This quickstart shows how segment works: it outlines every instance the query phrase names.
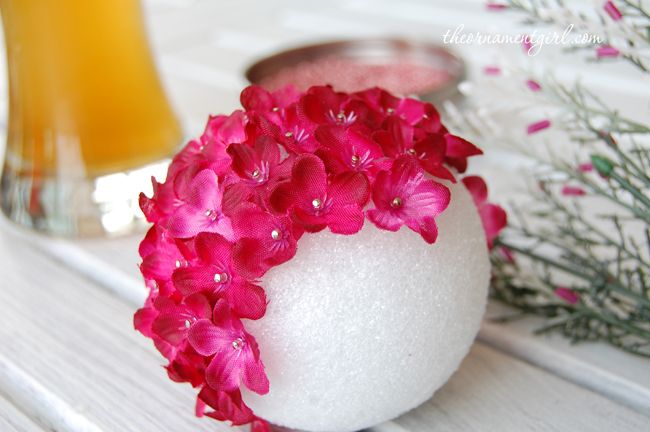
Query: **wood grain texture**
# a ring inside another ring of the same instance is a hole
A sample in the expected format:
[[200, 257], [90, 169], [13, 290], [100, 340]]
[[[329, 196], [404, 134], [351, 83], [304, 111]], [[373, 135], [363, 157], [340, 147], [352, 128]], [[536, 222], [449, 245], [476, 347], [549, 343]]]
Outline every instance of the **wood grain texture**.
[[[496, 351], [477, 342], [459, 370], [434, 398], [395, 422], [412, 432], [437, 431], [604, 431], [608, 430], [623, 431], [640, 431], [650, 429], [650, 419], [629, 409], [613, 405], [609, 399], [583, 389], [554, 376], [542, 373], [538, 369]], [[473, 418], [482, 420], [478, 424]]]
[[[24, 244], [13, 247], [11, 257], [7, 247], [0, 246], [0, 259], [14, 267], [9, 283], [19, 291], [11, 295], [5, 290], [0, 291], [0, 312], [25, 334], [25, 338], [11, 338], [11, 330], [0, 329], [0, 339], [6, 341], [5, 356], [50, 391], [56, 390], [57, 397], [74, 407], [80, 407], [86, 419], [103, 430], [151, 430], [165, 424], [188, 425], [204, 430], [208, 425], [192, 417], [192, 393], [189, 388], [171, 383], [157, 365], [161, 361], [145, 340], [133, 331], [130, 320], [134, 307], [114, 297], [119, 291], [113, 290], [109, 293], [79, 279]], [[410, 431], [429, 430], [432, 423], [451, 430], [519, 430], [529, 424], [529, 410], [537, 410], [541, 413], [536, 422], [540, 429], [573, 428], [594, 429], [596, 425], [633, 427], [650, 426], [649, 419], [611, 401], [495, 351], [491, 348], [478, 343], [448, 385], [430, 402], [392, 424], [382, 425], [378, 430], [402, 428]], [[144, 423], [133, 423], [124, 419], [139, 416]], [[59, 371], [65, 378], [49, 374], [50, 369]], [[97, 402], [106, 408], [100, 410], [92, 409]], [[44, 347], [33, 344], [34, 340], [43, 341]], [[29, 319], [38, 310], [38, 320]], [[589, 416], [580, 416], [580, 412], [589, 412]], [[172, 420], [166, 413], [175, 413]], [[39, 273], [30, 272], [37, 266]], [[78, 355], [81, 346], [84, 355]]]
[[0, 390], [21, 404], [22, 410], [42, 419], [42, 423], [61, 431], [206, 431], [231, 430], [224, 425], [206, 420], [197, 419], [194, 415], [194, 392], [189, 386], [171, 383], [162, 367], [162, 360], [148, 341], [133, 330], [132, 321], [133, 307], [58, 265], [45, 255], [35, 252], [20, 238], [2, 231], [0, 235], [0, 260], [4, 269], [10, 269], [0, 283], [0, 312], [3, 324], [0, 328]]
[[[132, 330], [131, 315], [145, 294], [136, 266], [139, 235], [115, 240], [72, 242], [46, 240], [26, 234], [19, 235], [0, 233], [0, 261], [4, 271], [0, 286], [0, 312], [4, 326], [0, 327], [0, 393], [9, 394], [16, 407], [0, 398], [0, 432], [41, 430], [25, 416], [58, 431], [210, 431], [230, 429], [212, 421], [201, 421], [192, 415], [194, 393], [189, 387], [171, 383], [160, 366], [162, 361], [147, 341]], [[316, 5], [290, 0], [263, 3], [244, 0], [231, 7], [208, 0], [147, 0], [147, 17], [162, 76], [190, 136], [199, 133], [208, 113], [227, 112], [236, 107], [242, 70], [260, 55], [285, 46], [320, 39], [383, 34], [404, 35], [424, 39], [439, 39], [453, 16], [479, 30], [488, 25], [482, 0], [443, 0], [432, 6], [428, 0], [411, 0], [399, 4], [389, 0], [378, 0], [371, 11], [368, 0], [336, 0]], [[536, 338], [529, 334], [535, 320], [509, 326], [484, 325], [480, 335], [481, 341], [551, 372], [542, 372], [478, 342], [453, 379], [428, 403], [398, 420], [373, 428], [378, 432], [393, 432], [441, 430], [650, 430], [649, 419], [552, 375], [558, 375], [647, 413], [650, 376], [647, 363], [597, 343], [573, 348], [560, 338]], [[647, 116], [648, 87], [636, 86], [634, 77], [614, 64], [586, 77], [586, 84], [600, 85], [601, 95], [635, 116]], [[477, 73], [483, 63], [492, 59], [490, 50], [457, 48], [470, 57], [470, 72]], [[559, 69], [562, 78], [573, 79], [583, 67], [580, 62], [564, 59]], [[6, 81], [0, 78], [0, 98], [6, 99]], [[5, 110], [0, 106], [0, 126], [4, 125]]]
[[7, 432], [40, 432], [45, 431], [31, 419], [22, 412], [17, 409], [11, 402], [0, 396], [0, 431]]

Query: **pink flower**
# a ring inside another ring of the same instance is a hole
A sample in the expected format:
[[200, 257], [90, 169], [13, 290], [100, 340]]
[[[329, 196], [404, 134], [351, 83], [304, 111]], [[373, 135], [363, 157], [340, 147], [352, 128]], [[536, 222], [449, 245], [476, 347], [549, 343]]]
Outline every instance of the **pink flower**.
[[233, 233], [230, 220], [223, 212], [222, 205], [223, 189], [219, 182], [217, 175], [211, 169], [206, 169], [197, 174], [183, 193], [179, 194], [183, 203], [172, 213], [167, 222], [167, 228], [171, 236], [179, 238], [189, 238], [201, 232], [211, 232], [218, 233], [229, 239], [233, 239]]
[[303, 232], [301, 228], [293, 224], [288, 216], [276, 216], [254, 205], [241, 206], [233, 217], [234, 225], [234, 230], [241, 242], [253, 239], [259, 244], [251, 246], [259, 248], [258, 256], [261, 268], [260, 273], [265, 272], [268, 267], [275, 266], [287, 261], [295, 255], [297, 243]]
[[154, 225], [150, 229], [141, 243], [139, 249], [139, 253], [143, 260], [140, 266], [140, 270], [145, 279], [150, 280], [154, 280], [159, 283], [171, 280], [171, 275], [175, 269], [187, 263], [188, 259], [192, 258], [189, 250], [184, 246], [182, 242], [171, 237], [158, 225]]
[[470, 157], [483, 154], [481, 150], [473, 144], [463, 138], [447, 133], [444, 135], [446, 144], [446, 152], [445, 163], [446, 163], [452, 166], [460, 173], [465, 173], [468, 164], [466, 160]]
[[550, 120], [545, 119], [528, 125], [527, 130], [527, 134], [531, 135], [545, 129], [550, 127], [551, 123]]
[[224, 300], [218, 300], [214, 308], [212, 320], [206, 319], [199, 320], [191, 326], [188, 335], [189, 342], [196, 352], [204, 356], [214, 356], [206, 370], [206, 381], [211, 388], [225, 392], [231, 392], [237, 390], [242, 382], [250, 390], [259, 394], [266, 394], [269, 389], [269, 382], [264, 370], [264, 366], [260, 358], [257, 343], [251, 334], [246, 332], [240, 320], [231, 314], [229, 305]]
[[229, 145], [228, 152], [232, 158], [232, 168], [241, 180], [236, 186], [240, 201], [246, 201], [251, 194], [257, 203], [264, 205], [269, 190], [280, 181], [287, 179], [290, 175], [292, 160], [288, 158], [281, 162], [281, 154], [277, 143], [271, 138], [267, 136], [261, 136], [256, 140], [254, 148], [245, 143]]
[[273, 209], [280, 214], [288, 213], [297, 224], [301, 225], [307, 232], [317, 232], [327, 227], [334, 233], [345, 234], [354, 234], [360, 230], [364, 221], [362, 209], [369, 197], [369, 182], [364, 174], [348, 172], [336, 175], [329, 180], [322, 160], [316, 156], [304, 154], [298, 157], [293, 167], [291, 180], [280, 184], [271, 193], [270, 202]]
[[537, 92], [541, 90], [541, 86], [538, 82], [529, 79], [529, 80], [526, 81], [526, 84], [529, 89], [534, 92]]
[[367, 211], [368, 217], [377, 227], [391, 231], [398, 231], [403, 224], [420, 234], [427, 243], [434, 243], [438, 233], [435, 217], [447, 208], [450, 200], [450, 193], [448, 188], [441, 184], [429, 179], [425, 179], [424, 174], [412, 158], [403, 157], [395, 161], [390, 171], [382, 171], [378, 174], [373, 186], [372, 197], [375, 208]]
[[[170, 359], [170, 363], [165, 368], [170, 379], [176, 382], [189, 382], [193, 387], [197, 387], [205, 383], [205, 362], [203, 356], [198, 354], [186, 343], [186, 348], [183, 350], [177, 350], [175, 355]], [[159, 348], [159, 342], [155, 345]]]
[[199, 141], [213, 154], [225, 157], [226, 148], [233, 143], [240, 143], [246, 141], [247, 137], [246, 130], [246, 120], [247, 116], [242, 110], [236, 110], [229, 116], [220, 115], [218, 116], [211, 116]]
[[[201, 390], [198, 396], [197, 401], [196, 415], [199, 417], [206, 415], [219, 421], [230, 421], [233, 426], [243, 425], [254, 421], [255, 417], [252, 411], [244, 402], [238, 389], [229, 392], [217, 390], [205, 385]], [[205, 407], [207, 405], [215, 411], [206, 412]]]
[[[454, 175], [443, 165], [447, 152], [447, 137], [440, 134], [425, 134], [423, 138], [416, 141], [414, 139], [414, 127], [396, 117], [391, 117], [386, 120], [386, 130], [382, 130], [374, 133], [372, 137], [382, 148], [387, 156], [394, 158], [405, 156], [415, 159], [428, 172], [437, 177], [453, 181], [455, 181]], [[452, 147], [456, 144], [452, 142]]]
[[180, 344], [186, 339], [188, 330], [198, 319], [209, 318], [211, 314], [210, 304], [206, 297], [201, 294], [194, 294], [185, 298], [181, 304], [176, 304], [172, 302], [166, 302], [158, 306], [159, 313], [152, 323], [151, 329], [153, 333], [170, 344], [176, 346]]
[[582, 196], [586, 194], [585, 190], [579, 187], [576, 186], [564, 185], [561, 192], [563, 196]]
[[283, 120], [285, 109], [296, 102], [299, 98], [300, 94], [295, 86], [289, 85], [278, 90], [272, 93], [261, 87], [256, 85], [251, 85], [243, 90], [240, 96], [241, 103], [247, 112], [256, 112], [265, 117], [276, 124], [280, 124]]
[[568, 303], [573, 305], [578, 303], [580, 299], [579, 295], [572, 290], [566, 287], [557, 287], [554, 291], [555, 295], [562, 299]]
[[507, 224], [507, 213], [499, 206], [488, 202], [488, 190], [485, 182], [480, 176], [467, 176], [461, 180], [471, 194], [482, 221], [486, 236], [488, 248], [492, 249], [494, 243], [494, 239], [498, 236], [500, 232]]
[[350, 96], [344, 93], [338, 93], [333, 90], [331, 86], [315, 86], [310, 88], [300, 101], [299, 108], [310, 120], [318, 124], [327, 124], [345, 126], [349, 126], [355, 123], [359, 114], [345, 106], [350, 100]]
[[250, 272], [257, 270], [255, 263], [258, 258], [250, 255], [244, 243], [232, 244], [220, 235], [211, 233], [202, 233], [196, 236], [195, 247], [199, 259], [197, 263], [177, 269], [173, 274], [172, 279], [175, 287], [185, 296], [200, 292], [208, 294], [214, 294], [226, 299], [238, 316], [243, 318], [258, 319], [264, 315], [266, 308], [266, 299], [263, 289], [250, 281], [260, 274]]
[[596, 52], [597, 58], [616, 57], [620, 56], [620, 51], [616, 48], [608, 45], [604, 45], [597, 48], [596, 47]]
[[379, 145], [362, 133], [352, 128], [345, 128], [338, 126], [320, 126], [316, 131], [317, 140], [324, 146], [317, 153], [323, 160], [330, 171], [338, 174], [348, 171], [361, 172], [372, 178], [379, 169], [389, 167], [391, 163], [385, 157]]
[[618, 21], [622, 19], [622, 14], [620, 11], [611, 0], [607, 0], [604, 5], [603, 8], [606, 12], [614, 21]]
[[236, 110], [229, 116], [222, 115], [210, 117], [203, 133], [199, 139], [190, 141], [174, 158], [169, 168], [168, 179], [172, 179], [180, 172], [190, 167], [198, 171], [205, 169], [211, 169], [219, 175], [224, 174], [230, 165], [230, 158], [226, 152], [228, 145], [232, 143], [244, 142], [247, 138], [245, 129], [246, 117], [241, 110]]
[[[354, 96], [364, 103], [366, 110], [370, 109], [373, 114], [360, 115], [361, 119], [371, 120], [369, 126], [374, 129], [379, 127], [386, 116], [394, 116], [400, 118], [410, 125], [416, 125], [426, 116], [428, 110], [431, 105], [415, 99], [409, 98], [397, 98], [381, 88], [376, 87], [355, 93]], [[357, 100], [353, 100], [347, 105], [356, 108], [355, 112], [363, 113], [363, 107], [355, 103]]]

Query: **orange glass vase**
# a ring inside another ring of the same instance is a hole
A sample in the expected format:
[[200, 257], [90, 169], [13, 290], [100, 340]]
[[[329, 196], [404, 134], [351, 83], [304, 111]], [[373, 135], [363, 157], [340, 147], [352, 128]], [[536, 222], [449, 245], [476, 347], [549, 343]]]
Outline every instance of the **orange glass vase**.
[[164, 170], [164, 160], [171, 155], [181, 140], [181, 129], [161, 86], [148, 45], [139, 0], [90, 1], [86, 0], [0, 0], [6, 47], [9, 84], [9, 113], [7, 141], [0, 193], [3, 212], [13, 220], [36, 229], [56, 234], [78, 236], [128, 232], [142, 219], [137, 206], [137, 193], [147, 186], [149, 176]]

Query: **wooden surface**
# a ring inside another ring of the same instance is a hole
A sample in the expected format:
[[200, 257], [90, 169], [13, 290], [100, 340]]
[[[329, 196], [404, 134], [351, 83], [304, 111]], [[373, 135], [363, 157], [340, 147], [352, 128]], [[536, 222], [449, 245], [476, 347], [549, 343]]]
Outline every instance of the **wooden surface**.
[[[149, 342], [132, 329], [132, 314], [145, 295], [138, 273], [136, 248], [140, 235], [111, 240], [68, 241], [48, 239], [18, 230], [4, 221], [0, 225], [0, 317], [0, 431], [215, 431], [231, 429], [214, 421], [194, 418], [194, 393], [189, 386], [169, 382], [159, 357]], [[374, 428], [378, 432], [452, 431], [591, 430], [641, 431], [650, 429], [650, 362], [597, 343], [573, 347], [560, 337], [536, 338], [529, 333], [540, 322], [531, 319], [506, 326], [485, 321], [477, 342], [453, 378], [429, 402], [401, 418]], [[510, 32], [520, 31], [509, 16], [486, 17], [481, 0], [406, 1], [366, 0], [319, 2], [282, 1], [225, 3], [208, 0], [146, 0], [149, 27], [160, 70], [189, 137], [200, 132], [208, 113], [229, 112], [237, 106], [239, 89], [245, 84], [240, 72], [258, 56], [282, 47], [316, 39], [387, 34], [438, 40], [447, 28], [462, 23], [469, 29], [488, 30], [491, 26]], [[634, 116], [647, 119], [650, 87], [631, 85], [635, 81], [615, 66], [586, 77], [586, 83], [598, 85], [602, 93]], [[468, 58], [471, 74], [502, 53], [489, 49], [455, 47]], [[487, 173], [497, 193], [506, 193], [511, 183], [508, 173], [488, 160], [480, 168]], [[581, 67], [564, 61], [558, 69], [566, 79], [574, 79]], [[0, 79], [0, 99], [6, 103], [6, 84]], [[487, 316], [499, 313], [497, 306], [492, 304]], [[7, 124], [2, 114], [0, 125]]]

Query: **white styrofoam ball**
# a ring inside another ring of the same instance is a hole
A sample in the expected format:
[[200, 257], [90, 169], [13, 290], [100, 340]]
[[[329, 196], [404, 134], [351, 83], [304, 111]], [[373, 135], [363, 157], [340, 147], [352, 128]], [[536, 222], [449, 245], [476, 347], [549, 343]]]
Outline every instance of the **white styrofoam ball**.
[[244, 391], [243, 398], [257, 415], [277, 425], [311, 431], [350, 431], [362, 429], [396, 417], [426, 401], [450, 377], [466, 354], [478, 330], [485, 307], [490, 270], [485, 237], [478, 214], [469, 194], [461, 184], [451, 185], [452, 199], [447, 210], [438, 218], [439, 236], [435, 244], [429, 245], [417, 234], [405, 228], [396, 233], [380, 230], [367, 221], [360, 233], [350, 236], [336, 235], [327, 231], [306, 235], [299, 241], [297, 254], [292, 260], [269, 271], [262, 280], [269, 302], [267, 313], [260, 321], [246, 321], [247, 330], [257, 338], [270, 382], [270, 392], [263, 396]]

